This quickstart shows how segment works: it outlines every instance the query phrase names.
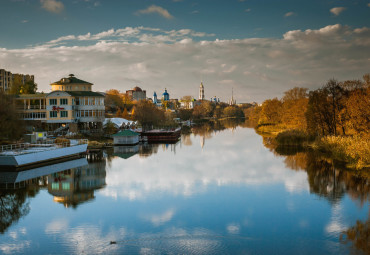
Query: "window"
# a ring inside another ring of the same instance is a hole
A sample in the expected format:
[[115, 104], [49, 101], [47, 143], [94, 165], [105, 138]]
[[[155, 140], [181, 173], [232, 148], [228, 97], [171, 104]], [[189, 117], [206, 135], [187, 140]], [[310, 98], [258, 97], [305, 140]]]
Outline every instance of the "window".
[[57, 111], [50, 111], [49, 114], [50, 118], [56, 118], [57, 116]]
[[61, 111], [61, 117], [63, 118], [67, 118], [68, 116], [68, 111]]
[[52, 105], [57, 105], [57, 99], [49, 99], [49, 104]]
[[64, 99], [60, 99], [60, 105], [67, 105], [68, 103], [68, 99], [62, 98]]

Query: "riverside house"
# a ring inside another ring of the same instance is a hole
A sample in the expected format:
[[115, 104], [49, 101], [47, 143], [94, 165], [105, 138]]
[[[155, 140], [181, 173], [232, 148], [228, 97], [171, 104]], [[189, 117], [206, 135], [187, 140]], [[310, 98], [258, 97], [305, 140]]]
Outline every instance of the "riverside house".
[[51, 84], [52, 88], [52, 93], [41, 93], [17, 96], [16, 101], [18, 111], [21, 117], [25, 120], [39, 121], [49, 131], [58, 130], [67, 130], [74, 132], [89, 130], [100, 130], [105, 117], [104, 95], [98, 92], [92, 92], [92, 85], [94, 84], [78, 79], [71, 73], [68, 78], [64, 78]]

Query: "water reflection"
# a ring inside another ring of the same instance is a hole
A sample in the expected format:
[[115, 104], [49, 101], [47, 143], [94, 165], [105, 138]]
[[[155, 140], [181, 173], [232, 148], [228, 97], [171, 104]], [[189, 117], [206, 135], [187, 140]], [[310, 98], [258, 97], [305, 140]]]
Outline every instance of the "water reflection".
[[87, 165], [81, 167], [73, 168], [52, 174], [48, 176], [48, 192], [54, 196], [54, 201], [60, 203], [64, 204], [65, 208], [71, 206], [75, 208], [80, 204], [87, 201], [91, 200], [95, 198], [94, 193], [97, 190], [102, 188], [106, 185], [105, 181], [106, 173], [106, 164], [105, 160], [95, 162], [91, 162]]
[[[369, 201], [369, 180], [367, 176], [356, 172], [346, 171], [324, 156], [304, 151], [300, 148], [288, 149], [276, 147], [272, 138], [256, 135], [254, 130], [246, 127], [247, 123], [229, 121], [209, 123], [192, 128], [192, 134], [184, 134], [177, 144], [153, 144], [119, 147], [93, 153], [79, 165], [56, 169], [47, 168], [48, 172], [42, 172], [27, 179], [25, 174], [7, 177], [9, 181], [2, 186], [9, 208], [14, 200], [14, 218], [3, 219], [0, 252], [7, 253], [112, 254], [244, 254], [248, 253], [265, 254], [300, 254], [303, 250], [308, 254], [349, 254], [348, 245], [339, 243], [339, 235], [351, 226], [363, 229], [361, 224], [354, 225], [359, 218], [364, 226], [367, 221], [364, 211]], [[76, 210], [66, 209], [61, 204]], [[363, 235], [356, 239], [365, 240]]]
[[265, 146], [276, 155], [285, 157], [284, 161], [287, 167], [294, 170], [307, 172], [309, 186], [310, 192], [315, 194], [328, 200], [332, 205], [330, 222], [326, 225], [325, 230], [328, 235], [338, 237], [345, 243], [352, 242], [352, 246], [357, 251], [362, 251], [368, 254], [370, 251], [370, 210], [366, 221], [356, 221], [356, 225], [349, 227], [344, 224], [345, 220], [343, 217], [343, 210], [341, 202], [347, 194], [352, 200], [357, 202], [361, 208], [370, 201], [370, 176], [368, 170], [358, 171], [350, 170], [344, 168], [343, 164], [334, 161], [326, 155], [315, 152], [309, 150], [305, 151], [301, 148], [291, 147], [280, 147], [276, 145], [271, 137], [264, 137], [263, 140]]

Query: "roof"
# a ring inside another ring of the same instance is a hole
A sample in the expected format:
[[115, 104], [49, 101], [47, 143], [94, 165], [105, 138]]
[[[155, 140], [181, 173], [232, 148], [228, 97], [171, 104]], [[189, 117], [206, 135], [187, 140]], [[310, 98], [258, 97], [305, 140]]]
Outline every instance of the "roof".
[[133, 91], [137, 92], [141, 92], [143, 90], [139, 87], [137, 86], [133, 88]]
[[112, 137], [123, 136], [139, 136], [139, 133], [137, 133], [131, 130], [126, 130], [128, 129], [121, 131], [111, 136], [114, 136]]
[[104, 97], [104, 95], [98, 92], [88, 91], [62, 91], [65, 92], [71, 95], [72, 96], [89, 96], [100, 97]]
[[83, 84], [94, 85], [91, 83], [77, 78], [72, 74], [70, 74], [68, 78], [63, 78], [60, 80], [50, 84], [53, 85], [61, 85], [78, 84]]

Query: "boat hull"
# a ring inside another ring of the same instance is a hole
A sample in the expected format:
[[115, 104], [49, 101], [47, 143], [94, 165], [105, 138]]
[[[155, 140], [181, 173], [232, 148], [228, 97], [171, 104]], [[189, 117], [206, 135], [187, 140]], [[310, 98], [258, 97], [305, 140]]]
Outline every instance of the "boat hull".
[[86, 153], [87, 148], [87, 144], [79, 144], [81, 145], [69, 146], [71, 147], [58, 148], [51, 150], [42, 151], [34, 153], [23, 154], [17, 155], [4, 155], [0, 156], [0, 169], [4, 169], [6, 168], [13, 167], [17, 168], [50, 161], [59, 160], [65, 158], [75, 157], [81, 154]]
[[149, 144], [150, 143], [159, 143], [163, 142], [176, 143], [180, 138], [181, 134], [181, 130], [177, 129], [179, 130], [171, 131], [153, 131], [141, 132], [141, 137], [146, 137]]

